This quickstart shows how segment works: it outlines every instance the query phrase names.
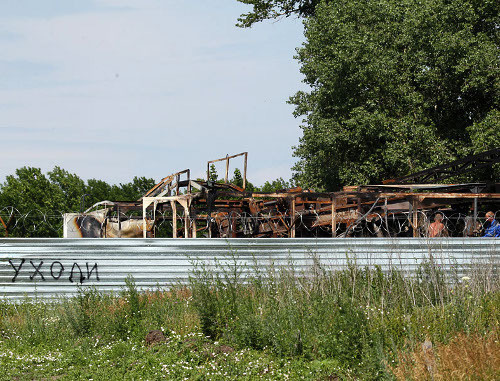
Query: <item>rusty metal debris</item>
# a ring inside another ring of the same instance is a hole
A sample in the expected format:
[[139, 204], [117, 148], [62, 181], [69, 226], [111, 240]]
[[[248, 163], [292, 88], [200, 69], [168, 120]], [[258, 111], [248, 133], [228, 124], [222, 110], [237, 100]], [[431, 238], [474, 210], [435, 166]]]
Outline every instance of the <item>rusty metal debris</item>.
[[9, 232], [10, 228], [14, 225], [16, 221], [15, 220], [14, 212], [13, 208], [3, 208], [3, 210], [7, 210], [9, 213], [4, 217], [8, 217], [4, 220], [0, 215], [0, 229], [2, 229], [3, 227], [4, 232], [4, 236], [7, 237], [9, 236]]
[[5, 237], [8, 237], [8, 230], [7, 225], [3, 220], [1, 216], [0, 217], [0, 222], [2, 225], [5, 231]]
[[[65, 236], [101, 237], [171, 237], [175, 238], [218, 237], [293, 237], [422, 236], [427, 235], [431, 217], [438, 212], [456, 226], [451, 234], [463, 236], [473, 236], [479, 234], [478, 210], [479, 204], [498, 211], [500, 202], [500, 183], [430, 184], [408, 184], [408, 180], [450, 177], [454, 168], [459, 171], [468, 171], [474, 166], [483, 167], [500, 161], [500, 148], [486, 153], [434, 168], [397, 180], [388, 181], [384, 184], [346, 187], [341, 192], [316, 192], [298, 187], [270, 193], [246, 191], [247, 179], [247, 152], [207, 162], [207, 180], [192, 180], [189, 169], [178, 172], [163, 179], [144, 195], [140, 200], [127, 202], [102, 202], [95, 205], [84, 213], [66, 215]], [[229, 160], [240, 156], [244, 156], [243, 188], [228, 182]], [[210, 164], [220, 161], [226, 161], [225, 182], [215, 182], [210, 179]]]

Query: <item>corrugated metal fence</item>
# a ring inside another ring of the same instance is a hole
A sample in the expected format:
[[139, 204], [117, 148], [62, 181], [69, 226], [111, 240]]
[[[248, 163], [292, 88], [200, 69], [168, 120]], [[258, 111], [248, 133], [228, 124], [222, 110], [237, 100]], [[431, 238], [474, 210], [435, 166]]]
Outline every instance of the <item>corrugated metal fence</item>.
[[76, 294], [78, 287], [94, 286], [101, 291], [120, 291], [128, 274], [132, 276], [140, 289], [164, 287], [187, 282], [195, 266], [202, 264], [218, 271], [224, 266], [236, 263], [242, 275], [254, 273], [258, 269], [265, 272], [270, 266], [293, 266], [297, 272], [308, 272], [315, 263], [333, 269], [341, 269], [352, 263], [362, 267], [379, 265], [385, 271], [393, 267], [412, 275], [421, 262], [432, 259], [447, 272], [458, 272], [459, 276], [466, 275], [469, 266], [488, 266], [492, 272], [498, 272], [500, 259], [500, 239], [491, 238], [444, 238], [440, 239], [408, 238], [383, 239], [379, 238], [353, 239], [308, 238], [304, 239], [92, 239], [11, 239], [0, 239], [0, 297], [10, 300], [20, 300], [26, 297], [51, 298]]

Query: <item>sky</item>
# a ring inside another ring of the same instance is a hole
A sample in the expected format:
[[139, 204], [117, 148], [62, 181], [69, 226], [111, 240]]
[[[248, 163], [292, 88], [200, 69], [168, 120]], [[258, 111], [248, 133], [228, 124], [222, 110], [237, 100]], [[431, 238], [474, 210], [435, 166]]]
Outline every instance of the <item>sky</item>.
[[[293, 107], [286, 102], [296, 91], [305, 89], [294, 52], [304, 41], [301, 19], [291, 18], [258, 24], [249, 29], [235, 27], [238, 16], [252, 8], [232, 0], [0, 0], [0, 183], [19, 167], [32, 166], [47, 171], [59, 166], [85, 179], [96, 178], [112, 183], [130, 182], [135, 175], [158, 179], [190, 167], [192, 177], [204, 177], [207, 161], [248, 150], [248, 180], [257, 185], [281, 177], [289, 180], [294, 160], [292, 147], [298, 144], [301, 135], [300, 120], [293, 117]], [[242, 168], [242, 160], [236, 159], [229, 169]], [[217, 165], [219, 176], [224, 174], [223, 165]]]

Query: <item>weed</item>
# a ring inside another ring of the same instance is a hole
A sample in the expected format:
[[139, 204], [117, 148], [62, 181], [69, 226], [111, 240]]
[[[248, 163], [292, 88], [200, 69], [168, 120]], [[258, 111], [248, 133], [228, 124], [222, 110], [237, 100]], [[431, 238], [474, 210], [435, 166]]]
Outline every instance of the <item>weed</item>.
[[438, 345], [434, 349], [431, 344], [417, 344], [413, 351], [402, 352], [399, 354], [400, 360], [398, 365], [389, 367], [398, 380], [424, 380], [428, 379], [439, 380], [466, 380], [470, 379], [487, 380], [499, 379], [500, 373], [500, 339], [498, 329], [486, 335], [475, 334], [471, 335], [460, 333], [447, 344]]
[[412, 278], [395, 269], [385, 273], [379, 268], [363, 269], [351, 263], [346, 270], [338, 271], [327, 270], [316, 261], [310, 272], [300, 274], [292, 267], [277, 269], [271, 265], [269, 273], [246, 277], [242, 282], [235, 273], [226, 271], [230, 266], [215, 268], [199, 264], [190, 284], [204, 334], [213, 338], [223, 340], [238, 348], [267, 349], [281, 357], [301, 357], [311, 360], [335, 359], [342, 368], [355, 370], [360, 376], [371, 378], [385, 378], [390, 376], [384, 363], [398, 360], [397, 352], [409, 344], [429, 338], [437, 342], [446, 342], [458, 332], [488, 331], [498, 326], [499, 304], [493, 303], [499, 299], [498, 284], [477, 277], [466, 283], [452, 284], [443, 271], [432, 260], [421, 265]]
[[[138, 290], [133, 279], [128, 277], [123, 291], [116, 295], [99, 292], [95, 289], [80, 289], [75, 297], [53, 302], [26, 300], [19, 304], [0, 302], [0, 362], [5, 370], [0, 379], [31, 379], [50, 378], [73, 379], [157, 379], [161, 378], [180, 379], [280, 379], [287, 378], [317, 380], [348, 379], [433, 378], [437, 380], [458, 378], [497, 379], [500, 366], [498, 340], [500, 313], [499, 278], [483, 264], [477, 268], [457, 269], [455, 274], [443, 273], [432, 260], [410, 275], [394, 268], [385, 272], [380, 268], [361, 268], [352, 263], [341, 272], [329, 269], [313, 258], [313, 266], [308, 271], [298, 272], [291, 261], [287, 266], [270, 266], [268, 272], [254, 271], [245, 276], [236, 253], [231, 253], [224, 261], [198, 265], [188, 285], [142, 292]], [[162, 330], [166, 341], [151, 347], [146, 345], [145, 338], [150, 330]], [[431, 347], [422, 352], [422, 343], [431, 343]]]

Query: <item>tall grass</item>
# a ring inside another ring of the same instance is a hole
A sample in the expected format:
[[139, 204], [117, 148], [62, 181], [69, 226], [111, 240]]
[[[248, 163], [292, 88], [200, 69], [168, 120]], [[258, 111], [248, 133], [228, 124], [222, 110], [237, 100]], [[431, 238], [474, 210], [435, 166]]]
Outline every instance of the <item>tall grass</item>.
[[125, 287], [121, 293], [115, 295], [100, 292], [93, 288], [81, 289], [75, 297], [52, 302], [26, 300], [18, 304], [0, 302], [0, 331], [1, 339], [8, 340], [11, 347], [24, 347], [28, 349], [34, 345], [55, 345], [69, 341], [77, 342], [87, 338], [98, 339], [103, 342], [119, 340], [141, 342], [150, 330], [159, 329], [166, 335], [173, 331], [182, 334], [195, 331], [198, 323], [196, 312], [189, 305], [192, 294], [184, 288], [179, 287], [166, 291], [161, 289], [139, 293], [132, 278], [127, 278]]
[[[456, 274], [445, 274], [432, 262], [424, 263], [412, 274], [403, 273], [395, 267], [386, 272], [378, 268], [361, 268], [352, 264], [340, 272], [324, 267], [316, 260], [308, 272], [298, 272], [292, 262], [287, 266], [270, 266], [264, 273], [256, 267], [249, 276], [237, 262], [236, 254], [232, 253], [228, 261], [214, 266], [198, 263], [187, 287], [175, 287], [169, 290], [138, 291], [132, 278], [128, 278], [122, 292], [116, 295], [99, 292], [95, 289], [83, 289], [73, 298], [56, 302], [26, 301], [19, 304], [0, 302], [0, 340], [6, 347], [28, 352], [34, 347], [66, 348], [81, 344], [90, 351], [97, 343], [128, 342], [144, 344], [144, 338], [150, 330], [159, 329], [167, 336], [173, 332], [184, 335], [202, 331], [203, 335], [239, 350], [256, 350], [283, 359], [295, 359], [303, 364], [340, 369], [363, 379], [420, 378], [432, 375], [436, 379], [449, 373], [456, 361], [468, 354], [453, 355], [460, 347], [483, 346], [484, 350], [466, 352], [484, 364], [484, 374], [493, 374], [499, 365], [488, 365], [488, 354], [498, 347], [500, 312], [499, 277], [491, 265], [478, 265], [468, 271], [469, 277], [459, 277], [462, 269], [456, 268]], [[428, 368], [427, 357], [418, 351], [423, 342], [433, 344], [432, 367]]]
[[417, 345], [413, 351], [399, 353], [399, 363], [390, 367], [397, 380], [425, 380], [429, 379], [438, 380], [500, 380], [500, 342], [499, 331], [484, 335], [475, 334], [467, 335], [460, 333], [446, 344], [428, 347]]
[[459, 333], [471, 334], [497, 331], [500, 318], [500, 298], [498, 278], [486, 266], [479, 266], [462, 279], [455, 274], [445, 274], [433, 262], [423, 263], [411, 277], [394, 268], [384, 273], [379, 267], [363, 269], [351, 264], [346, 270], [332, 271], [316, 262], [309, 273], [298, 273], [292, 266], [277, 268], [271, 266], [269, 272], [243, 277], [236, 264], [220, 266], [215, 270], [203, 264], [199, 265], [191, 281], [194, 305], [200, 317], [203, 332], [214, 339], [226, 341], [241, 348], [267, 349], [282, 357], [300, 356], [310, 360], [334, 359], [342, 368], [355, 369], [358, 375], [371, 379], [390, 377], [386, 364], [393, 364], [398, 361], [398, 354], [425, 340], [445, 344]]

